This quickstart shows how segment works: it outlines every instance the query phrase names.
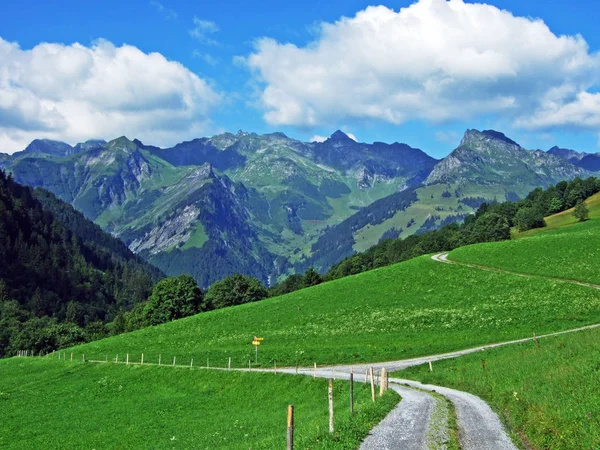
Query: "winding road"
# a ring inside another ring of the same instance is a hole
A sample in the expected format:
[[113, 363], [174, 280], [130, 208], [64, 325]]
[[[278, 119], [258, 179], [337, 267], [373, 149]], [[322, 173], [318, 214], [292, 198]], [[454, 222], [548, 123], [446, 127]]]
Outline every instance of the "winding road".
[[[372, 430], [361, 446], [361, 450], [385, 449], [427, 450], [447, 448], [447, 414], [435, 412], [446, 405], [428, 392], [435, 392], [450, 400], [455, 409], [459, 436], [459, 444], [463, 450], [518, 450], [508, 436], [500, 420], [487, 403], [475, 395], [444, 387], [422, 384], [418, 382], [396, 378], [389, 378], [390, 388], [401, 394], [402, 400], [379, 425]], [[315, 369], [282, 369], [283, 372], [330, 378], [349, 379], [350, 370], [354, 372], [356, 381], [367, 382], [366, 375], [362, 375], [370, 366], [379, 371], [384, 366], [388, 372], [397, 371], [414, 366], [456, 357], [493, 348], [525, 342], [563, 334], [598, 328], [600, 324], [595, 324], [574, 329], [527, 338], [480, 346], [458, 351], [404, 360], [365, 364], [328, 366]], [[505, 273], [522, 277], [538, 277], [538, 275], [523, 274], [510, 271], [448, 260], [448, 251], [431, 256], [433, 260], [441, 263], [467, 266], [475, 269]], [[569, 283], [599, 289], [598, 285], [550, 277], [542, 277]], [[441, 416], [444, 423], [439, 423]]]

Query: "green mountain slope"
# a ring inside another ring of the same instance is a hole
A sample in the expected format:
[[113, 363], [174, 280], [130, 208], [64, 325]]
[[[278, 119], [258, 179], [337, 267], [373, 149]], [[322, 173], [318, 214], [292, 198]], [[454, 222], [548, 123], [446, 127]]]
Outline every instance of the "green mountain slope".
[[311, 265], [323, 271], [354, 252], [367, 249], [384, 237], [405, 237], [463, 219], [486, 200], [514, 199], [539, 186], [585, 174], [584, 170], [557, 156], [525, 150], [499, 132], [469, 130], [459, 147], [440, 162], [405, 144], [357, 143], [339, 130], [324, 142], [303, 143], [281, 134], [229, 133], [182, 143], [165, 150], [121, 137], [110, 142], [92, 141], [73, 147], [51, 141], [36, 141], [23, 152], [0, 159], [19, 182], [47, 189], [71, 204], [106, 230], [119, 237], [132, 249], [158, 266], [169, 275], [191, 273], [203, 287], [234, 272], [251, 274], [270, 284], [285, 274], [304, 271]]
[[161, 275], [159, 271], [134, 254], [120, 241], [104, 232], [96, 225], [87, 220], [69, 205], [58, 199], [52, 193], [21, 186], [0, 170], [0, 277], [0, 355], [10, 354], [25, 346], [37, 351], [50, 349], [106, 334], [102, 324], [111, 320], [119, 309], [128, 309], [148, 297], [154, 283]]
[[502, 269], [525, 273], [563, 278], [592, 283], [600, 285], [600, 274], [598, 270], [598, 260], [600, 256], [600, 240], [598, 239], [600, 227], [600, 219], [595, 218], [585, 222], [575, 224], [526, 238], [491, 244], [481, 244], [476, 246], [459, 248], [451, 252], [450, 259]]

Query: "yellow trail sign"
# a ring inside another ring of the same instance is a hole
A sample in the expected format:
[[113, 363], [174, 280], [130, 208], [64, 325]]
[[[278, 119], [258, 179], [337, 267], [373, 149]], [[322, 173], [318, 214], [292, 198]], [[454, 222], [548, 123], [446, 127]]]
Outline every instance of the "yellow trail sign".
[[261, 344], [261, 343], [260, 341], [256, 341], [256, 340], [251, 343], [256, 346], [257, 346]]

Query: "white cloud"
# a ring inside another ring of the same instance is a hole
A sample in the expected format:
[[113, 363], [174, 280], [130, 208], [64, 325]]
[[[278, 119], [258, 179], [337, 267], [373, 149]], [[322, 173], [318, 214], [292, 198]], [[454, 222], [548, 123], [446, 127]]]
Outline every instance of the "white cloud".
[[453, 144], [460, 140], [460, 134], [455, 131], [438, 131], [436, 132], [435, 133], [435, 140], [442, 143], [451, 143]]
[[[600, 55], [589, 53], [587, 44], [581, 36], [556, 36], [541, 20], [518, 17], [490, 5], [466, 3], [462, 0], [421, 0], [397, 12], [384, 6], [369, 7], [350, 18], [342, 18], [334, 23], [322, 23], [315, 41], [303, 47], [264, 38], [256, 42], [254, 52], [246, 58], [246, 63], [262, 87], [260, 95], [265, 119], [269, 124], [309, 127], [351, 120], [373, 120], [399, 124], [415, 119], [437, 122], [468, 119], [483, 114], [496, 114], [510, 119], [521, 125], [536, 128], [569, 125], [568, 115], [574, 112], [585, 121], [579, 126], [594, 127], [600, 111], [597, 95], [585, 92], [600, 82]], [[552, 104], [552, 95], [558, 99]]]
[[77, 43], [70, 45], [42, 43], [29, 50], [23, 50], [15, 43], [10, 43], [0, 38], [0, 151], [11, 152], [21, 149], [34, 138], [47, 138], [63, 140], [72, 143], [91, 138], [112, 138], [125, 134], [131, 138], [137, 137], [157, 145], [166, 145], [211, 129], [210, 116], [221, 100], [221, 95], [206, 82], [177, 62], [170, 61], [157, 52], [147, 54], [132, 46], [126, 45], [116, 47], [108, 41], [99, 40], [89, 48]]
[[345, 133], [348, 137], [356, 142], [358, 142], [358, 141], [355, 135], [351, 133]]
[[202, 52], [198, 50], [194, 50], [192, 54], [193, 57], [196, 58], [203, 60], [206, 63], [212, 66], [216, 66], [219, 62], [219, 58], [212, 55], [208, 53]]
[[214, 40], [211, 36], [219, 31], [218, 25], [214, 22], [206, 20], [200, 19], [197, 17], [193, 17], [194, 28], [188, 32], [191, 36], [199, 41], [203, 44], [208, 45], [218, 45], [218, 41]]
[[575, 93], [573, 95], [563, 95], [557, 96], [551, 93], [543, 98], [540, 106], [532, 116], [520, 118], [516, 124], [526, 128], [536, 129], [545, 128], [554, 128], [564, 126], [568, 126], [573, 128], [592, 129], [600, 129], [600, 93], [591, 93], [583, 91]]
[[173, 10], [164, 6], [164, 5], [157, 1], [152, 0], [150, 3], [153, 7], [167, 19], [176, 19], [177, 17], [177, 13]]

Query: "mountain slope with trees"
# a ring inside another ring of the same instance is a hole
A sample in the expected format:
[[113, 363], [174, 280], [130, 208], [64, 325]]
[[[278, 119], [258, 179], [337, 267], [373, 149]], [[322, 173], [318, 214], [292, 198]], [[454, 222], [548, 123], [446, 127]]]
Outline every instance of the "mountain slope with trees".
[[162, 276], [159, 270], [151, 266], [135, 255], [120, 241], [104, 232], [69, 205], [47, 192], [30, 188], [16, 183], [11, 177], [0, 170], [0, 285], [0, 356], [20, 348], [27, 348], [39, 351], [51, 349], [74, 342], [80, 342], [106, 335], [105, 323], [113, 319], [120, 309], [126, 310], [147, 298], [155, 281]]

